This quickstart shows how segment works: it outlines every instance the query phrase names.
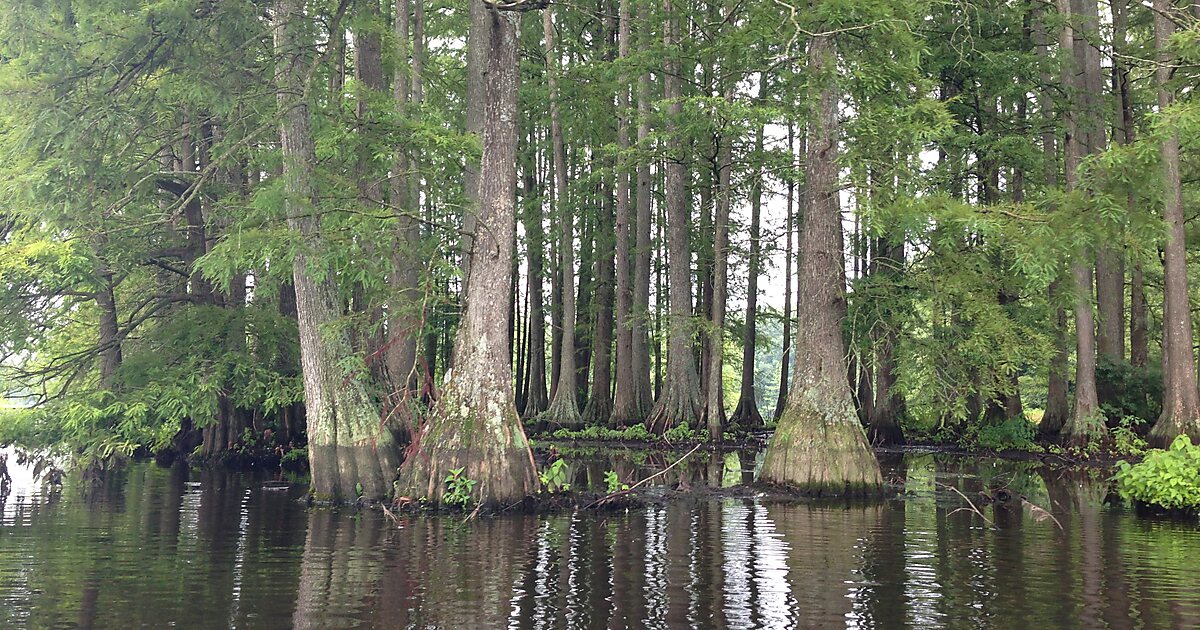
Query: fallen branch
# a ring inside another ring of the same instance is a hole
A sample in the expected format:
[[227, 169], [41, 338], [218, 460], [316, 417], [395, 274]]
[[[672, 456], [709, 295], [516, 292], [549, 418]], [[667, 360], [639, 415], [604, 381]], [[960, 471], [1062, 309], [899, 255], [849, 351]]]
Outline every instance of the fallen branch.
[[693, 448], [669, 465], [658, 472], [650, 476], [645, 478], [629, 487], [609, 494], [598, 499], [585, 507], [585, 509], [591, 508], [612, 500], [618, 497], [628, 495], [636, 489], [654, 479], [661, 476], [675, 467], [690, 456], [704, 444], [698, 442]]

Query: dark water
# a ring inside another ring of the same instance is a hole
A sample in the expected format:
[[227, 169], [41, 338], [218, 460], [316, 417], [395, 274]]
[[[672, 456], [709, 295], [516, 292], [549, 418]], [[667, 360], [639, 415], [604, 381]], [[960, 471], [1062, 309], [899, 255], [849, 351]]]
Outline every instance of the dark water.
[[[14, 488], [0, 510], [0, 628], [80, 627], [337, 628], [355, 627], [540, 628], [705, 627], [1200, 628], [1200, 527], [1189, 523], [1142, 519], [1103, 504], [1104, 485], [1086, 476], [1040, 470], [1028, 464], [955, 459], [924, 454], [887, 464], [887, 476], [908, 486], [907, 498], [868, 506], [768, 501], [764, 498], [681, 500], [626, 513], [496, 517], [461, 524], [461, 518], [405, 519], [398, 527], [378, 514], [308, 510], [296, 500], [304, 488], [273, 489], [272, 475], [234, 475], [139, 464], [90, 492], [70, 483], [61, 493], [47, 493], [16, 469]], [[669, 486], [735, 483], [754, 459], [697, 454], [694, 462], [659, 478]], [[962, 500], [936, 483], [952, 484], [973, 498], [978, 490], [1006, 486], [1053, 510], [1064, 530], [1020, 507], [983, 506], [991, 525], [961, 508]], [[663, 465], [663, 455], [604, 457], [576, 453], [575, 483], [583, 486], [612, 469], [637, 479]]]

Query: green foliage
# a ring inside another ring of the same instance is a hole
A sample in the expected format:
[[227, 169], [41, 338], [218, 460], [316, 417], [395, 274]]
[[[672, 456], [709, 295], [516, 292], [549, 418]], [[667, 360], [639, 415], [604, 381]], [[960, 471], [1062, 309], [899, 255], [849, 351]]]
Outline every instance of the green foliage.
[[1097, 388], [1107, 394], [1102, 410], [1110, 421], [1108, 425], [1113, 426], [1128, 418], [1150, 419], [1160, 417], [1163, 391], [1161, 364], [1156, 361], [1145, 367], [1136, 367], [1126, 361], [1115, 362], [1106, 357], [1100, 356], [1097, 363]]
[[1119, 456], [1141, 456], [1147, 449], [1147, 441], [1140, 436], [1136, 428], [1146, 424], [1145, 420], [1135, 417], [1125, 416], [1118, 425], [1110, 430], [1110, 434], [1113, 440], [1113, 452]]
[[473, 500], [473, 491], [478, 482], [465, 476], [465, 467], [451, 469], [444, 481], [446, 489], [441, 498], [442, 505], [466, 509]]
[[557, 439], [603, 441], [652, 441], [656, 437], [648, 431], [643, 424], [639, 423], [622, 429], [612, 429], [607, 427], [595, 425], [576, 430], [565, 428], [557, 429], [551, 433], [551, 437]]
[[615, 471], [610, 470], [605, 472], [604, 479], [607, 491], [610, 494], [629, 489], [629, 485], [621, 482], [619, 476]]
[[687, 424], [681, 423], [665, 431], [662, 437], [666, 442], [674, 442], [695, 441], [703, 438], [704, 436]]
[[1132, 465], [1125, 461], [1119, 462], [1117, 472], [1114, 476], [1119, 494], [1125, 499], [1170, 510], [1180, 510], [1195, 511], [1200, 510], [1200, 446], [1193, 445], [1187, 435], [1179, 435], [1167, 450], [1156, 449], [1149, 452], [1141, 462]]
[[975, 425], [968, 428], [961, 438], [962, 445], [969, 448], [978, 448], [998, 451], [1007, 450], [1017, 450], [1035, 452], [1042, 452], [1042, 447], [1036, 442], [1037, 430], [1035, 426], [1022, 416], [1005, 420], [997, 424]]
[[539, 473], [539, 479], [544, 490], [550, 493], [556, 493], [570, 490], [569, 476], [569, 467], [564, 459], [559, 458], [554, 460], [547, 469]]

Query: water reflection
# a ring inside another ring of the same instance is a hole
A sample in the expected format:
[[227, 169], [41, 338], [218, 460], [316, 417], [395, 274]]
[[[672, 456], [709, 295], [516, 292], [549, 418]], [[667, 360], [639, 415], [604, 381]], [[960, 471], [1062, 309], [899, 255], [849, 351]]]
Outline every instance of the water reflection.
[[[15, 485], [0, 513], [0, 627], [179, 626], [225, 628], [470, 627], [547, 628], [688, 627], [743, 628], [846, 627], [893, 628], [959, 627], [1200, 628], [1200, 594], [1194, 589], [1200, 532], [1193, 523], [1138, 519], [1105, 503], [1107, 488], [1103, 478], [1025, 464], [982, 462], [926, 455], [884, 462], [887, 476], [907, 490], [900, 498], [869, 505], [783, 502], [759, 496], [678, 500], [627, 512], [481, 518], [410, 518], [396, 524], [378, 514], [305, 509], [297, 500], [304, 488], [283, 488], [266, 477], [137, 465], [93, 488], [68, 487], [58, 500], [35, 484]], [[655, 480], [663, 486], [726, 486], [755, 460], [754, 454], [704, 454]], [[573, 483], [598, 487], [610, 469], [626, 480], [644, 477], [669, 464], [674, 457], [624, 453], [612, 458], [575, 458]], [[944, 485], [950, 484], [974, 498], [1003, 488], [1051, 512], [1063, 528], [1016, 501], [978, 505], [988, 520], [962, 508], [965, 503]]]

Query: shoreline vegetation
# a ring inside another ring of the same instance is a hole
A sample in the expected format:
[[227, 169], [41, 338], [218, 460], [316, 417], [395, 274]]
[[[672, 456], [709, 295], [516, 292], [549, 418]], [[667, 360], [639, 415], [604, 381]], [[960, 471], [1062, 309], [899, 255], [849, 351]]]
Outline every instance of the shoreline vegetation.
[[0, 440], [56, 458], [95, 478], [132, 456], [308, 471], [314, 502], [410, 502], [434, 508], [493, 510], [565, 489], [569, 468], [554, 452], [619, 444], [713, 452], [733, 446], [759, 448], [755, 482], [808, 496], [878, 496], [889, 487], [879, 455], [916, 448], [1115, 469], [1114, 484], [1126, 500], [1184, 510], [1200, 508], [1200, 395], [1190, 288], [1200, 276], [1188, 211], [1200, 194], [1197, 94], [1200, 12], [1166, 1], [998, 2], [986, 10], [932, 0], [817, 0], [804, 4], [694, 0], [601, 0], [587, 8], [538, 0], [470, 0], [443, 7], [423, 0], [157, 2], [61, 0], [13, 5], [0, 19]]

